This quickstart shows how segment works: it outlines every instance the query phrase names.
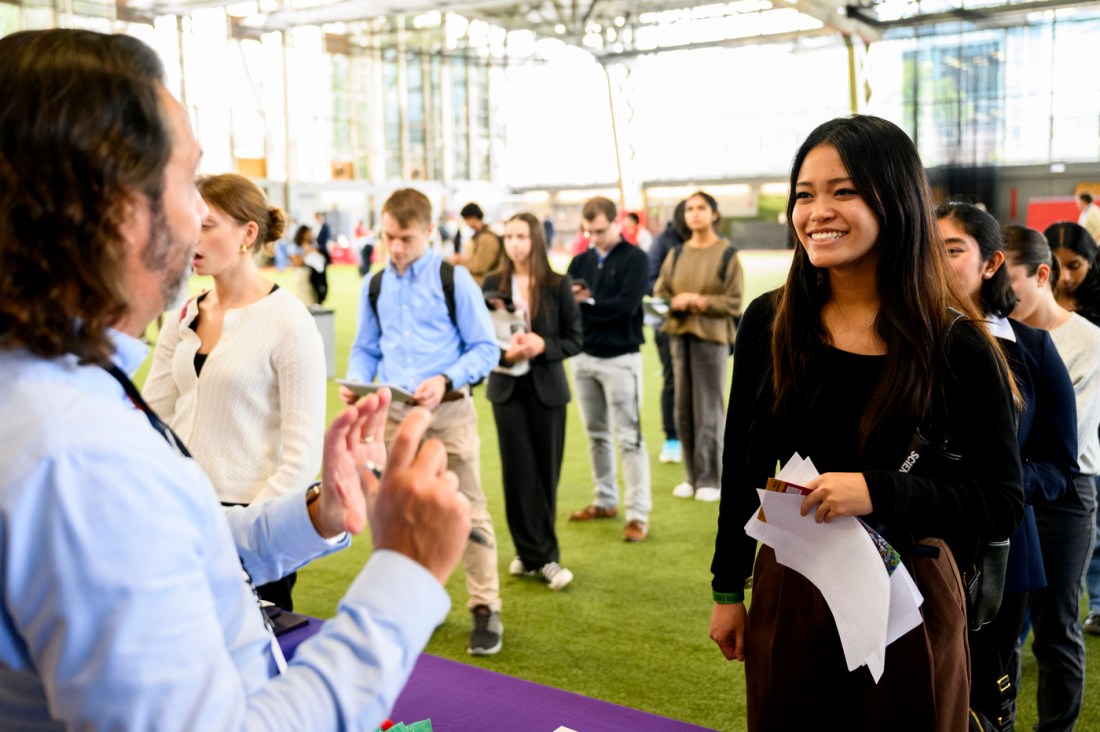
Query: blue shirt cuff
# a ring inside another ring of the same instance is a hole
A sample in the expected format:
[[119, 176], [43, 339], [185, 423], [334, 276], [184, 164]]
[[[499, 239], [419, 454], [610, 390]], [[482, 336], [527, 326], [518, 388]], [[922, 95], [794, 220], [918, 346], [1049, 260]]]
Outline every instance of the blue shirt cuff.
[[267, 513], [267, 520], [272, 536], [279, 537], [279, 546], [284, 547], [294, 547], [306, 553], [304, 559], [325, 555], [350, 546], [351, 540], [347, 531], [329, 541], [319, 535], [310, 520], [304, 490], [275, 498], [270, 500], [271, 505]]

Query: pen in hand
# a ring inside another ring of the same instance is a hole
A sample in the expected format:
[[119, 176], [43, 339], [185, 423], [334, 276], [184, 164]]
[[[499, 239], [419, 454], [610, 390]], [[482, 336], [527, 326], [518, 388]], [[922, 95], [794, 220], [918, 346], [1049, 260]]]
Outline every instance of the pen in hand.
[[[487, 548], [492, 548], [493, 545], [486, 535], [477, 528], [472, 527], [469, 535], [468, 540]], [[364, 462], [364, 467], [372, 473], [377, 480], [381, 481], [382, 477], [382, 471], [376, 463], [370, 459]]]

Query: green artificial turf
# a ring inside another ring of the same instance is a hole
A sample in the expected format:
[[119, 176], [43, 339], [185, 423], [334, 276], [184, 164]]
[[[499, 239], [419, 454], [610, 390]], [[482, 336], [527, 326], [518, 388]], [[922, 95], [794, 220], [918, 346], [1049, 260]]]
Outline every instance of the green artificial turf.
[[[684, 478], [681, 466], [660, 464], [656, 459], [662, 440], [659, 403], [660, 367], [647, 327], [643, 427], [652, 462], [653, 506], [649, 539], [636, 545], [621, 542], [622, 518], [577, 525], [566, 520], [569, 512], [590, 502], [592, 485], [586, 441], [575, 402], [570, 405], [565, 453], [559, 490], [558, 531], [562, 562], [577, 578], [563, 592], [551, 592], [539, 580], [511, 577], [506, 569], [514, 553], [504, 516], [495, 425], [482, 387], [475, 391], [481, 439], [482, 481], [497, 531], [504, 634], [503, 650], [496, 656], [473, 658], [465, 652], [470, 623], [461, 564], [447, 585], [454, 607], [427, 647], [430, 653], [566, 690], [720, 730], [744, 730], [744, 678], [741, 664], [726, 661], [707, 636], [710, 608], [709, 571], [718, 506], [672, 498], [670, 489]], [[294, 593], [298, 612], [331, 618], [344, 591], [370, 554], [370, 536], [362, 535], [349, 550], [317, 561], [301, 571]], [[356, 324], [360, 280], [354, 266], [330, 268], [330, 306], [336, 311], [337, 376], [343, 375]], [[747, 299], [768, 289], [782, 278], [786, 260], [782, 253], [744, 253]], [[1036, 666], [1032, 654], [1025, 652], [1018, 729], [1030, 729], [1035, 720]], [[1100, 704], [1087, 693], [1078, 729], [1100, 729]], [[329, 381], [328, 406], [330, 418], [342, 407], [335, 384]], [[294, 288], [290, 274], [271, 274], [281, 285]], [[1100, 638], [1087, 637], [1088, 652], [1100, 651]], [[208, 279], [193, 278], [192, 291], [211, 286]], [[1094, 688], [1098, 672], [1090, 666], [1087, 688]]]

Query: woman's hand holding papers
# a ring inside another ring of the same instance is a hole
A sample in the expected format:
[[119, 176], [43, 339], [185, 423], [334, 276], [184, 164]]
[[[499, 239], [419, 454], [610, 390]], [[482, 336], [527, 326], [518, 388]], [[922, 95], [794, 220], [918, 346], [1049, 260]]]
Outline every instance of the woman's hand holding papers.
[[709, 630], [710, 637], [718, 646], [728, 661], [733, 659], [744, 662], [744, 634], [747, 614], [744, 603], [735, 603], [731, 604], [715, 603], [712, 612]]
[[830, 522], [834, 519], [844, 516], [861, 516], [871, 513], [873, 507], [866, 480], [862, 473], [847, 473], [834, 472], [821, 475], [808, 482], [804, 487], [811, 491], [804, 499], [800, 511], [803, 517], [814, 511], [817, 523]]
[[536, 333], [518, 332], [512, 334], [510, 346], [504, 356], [506, 360], [513, 363], [521, 360], [534, 358], [541, 354], [545, 351], [545, 340]]

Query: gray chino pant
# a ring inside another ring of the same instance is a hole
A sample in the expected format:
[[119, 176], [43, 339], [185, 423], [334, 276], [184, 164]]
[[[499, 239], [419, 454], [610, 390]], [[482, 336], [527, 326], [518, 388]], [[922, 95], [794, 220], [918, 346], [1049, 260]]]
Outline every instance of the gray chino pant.
[[618, 504], [615, 454], [612, 444], [612, 433], [619, 449], [624, 472], [626, 520], [647, 523], [651, 507], [651, 490], [649, 460], [640, 424], [642, 396], [642, 357], [640, 353], [631, 353], [609, 358], [599, 358], [583, 353], [571, 359], [575, 388], [583, 422], [589, 437], [589, 449], [595, 486], [593, 503], [604, 508], [615, 508]]

